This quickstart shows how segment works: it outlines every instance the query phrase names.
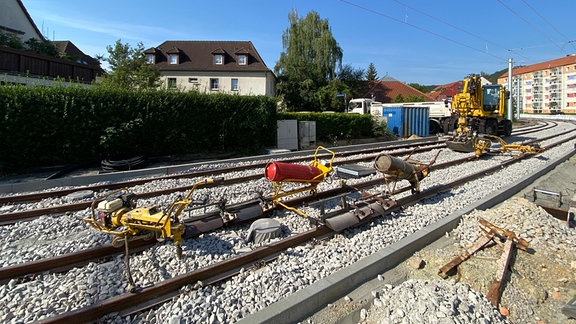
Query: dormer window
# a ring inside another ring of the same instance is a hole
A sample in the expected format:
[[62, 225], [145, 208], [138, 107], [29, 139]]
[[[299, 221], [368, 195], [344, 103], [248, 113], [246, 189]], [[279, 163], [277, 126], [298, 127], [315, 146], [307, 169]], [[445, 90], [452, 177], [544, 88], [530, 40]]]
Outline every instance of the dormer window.
[[238, 64], [241, 65], [246, 65], [247, 63], [247, 56], [245, 55], [238, 55]]
[[172, 65], [172, 64], [177, 65], [175, 64], [179, 64], [180, 56], [181, 51], [176, 47], [175, 47], [167, 51], [168, 57], [168, 63]]
[[214, 57], [214, 64], [218, 65], [222, 65], [224, 60], [223, 59], [223, 55], [221, 54], [215, 54]]
[[156, 63], [156, 59], [157, 49], [153, 47], [154, 48], [150, 48], [145, 51], [144, 52], [146, 60], [146, 63], [150, 64], [154, 64]]

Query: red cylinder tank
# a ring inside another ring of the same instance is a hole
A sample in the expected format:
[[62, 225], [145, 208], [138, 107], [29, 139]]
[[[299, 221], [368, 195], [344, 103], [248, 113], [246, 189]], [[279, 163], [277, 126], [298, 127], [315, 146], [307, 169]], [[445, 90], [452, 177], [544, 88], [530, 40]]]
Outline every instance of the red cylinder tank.
[[[319, 168], [313, 166], [278, 162], [271, 162], [266, 165], [265, 170], [265, 177], [270, 181], [277, 182], [282, 181], [286, 179], [296, 181], [300, 180], [303, 182], [309, 181], [323, 173]], [[320, 177], [314, 180], [320, 181], [324, 179]]]

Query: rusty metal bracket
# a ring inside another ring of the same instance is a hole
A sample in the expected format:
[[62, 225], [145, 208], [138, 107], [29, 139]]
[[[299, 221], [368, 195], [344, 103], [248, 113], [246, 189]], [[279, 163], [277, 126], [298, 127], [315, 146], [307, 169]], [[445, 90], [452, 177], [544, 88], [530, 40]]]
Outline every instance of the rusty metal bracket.
[[511, 257], [514, 251], [515, 243], [513, 240], [507, 240], [504, 245], [504, 251], [499, 261], [499, 266], [495, 280], [493, 281], [490, 289], [487, 295], [487, 299], [491, 302], [492, 305], [497, 307], [499, 303], [502, 290], [502, 286], [508, 272], [508, 268], [510, 263]]
[[476, 252], [481, 249], [493, 239], [494, 235], [493, 233], [485, 233], [485, 235], [477, 239], [473, 245], [462, 253], [456, 257], [451, 261], [439, 269], [438, 274], [440, 276], [445, 280], [453, 270], [455, 268], [463, 262], [470, 258]]
[[[488, 300], [495, 306], [498, 306], [500, 300], [503, 284], [507, 274], [510, 263], [515, 247], [524, 250], [528, 249], [529, 243], [525, 240], [516, 236], [513, 231], [502, 229], [479, 216], [480, 227], [484, 235], [476, 240], [472, 246], [448, 263], [439, 269], [438, 275], [445, 279], [457, 266], [469, 258], [475, 253], [491, 241], [499, 243], [500, 240], [504, 240], [504, 251], [500, 257], [498, 270], [495, 278], [487, 295]], [[499, 241], [494, 240], [495, 236], [499, 238]]]
[[482, 231], [487, 231], [486, 227], [490, 233], [491, 232], [495, 234], [501, 238], [506, 240], [510, 240], [514, 242], [518, 248], [523, 250], [527, 250], [530, 244], [525, 240], [521, 238], [517, 237], [515, 233], [511, 231], [502, 229], [492, 224], [479, 216], [478, 220], [481, 225]]

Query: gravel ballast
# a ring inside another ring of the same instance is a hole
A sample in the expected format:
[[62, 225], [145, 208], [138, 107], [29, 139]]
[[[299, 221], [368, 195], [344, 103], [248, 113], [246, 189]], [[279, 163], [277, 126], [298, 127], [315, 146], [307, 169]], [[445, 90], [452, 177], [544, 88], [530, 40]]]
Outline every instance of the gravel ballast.
[[[111, 322], [190, 323], [231, 323], [258, 311], [287, 296], [433, 223], [454, 211], [498, 190], [541, 167], [574, 147], [572, 142], [545, 152], [539, 157], [527, 159], [487, 177], [376, 220], [370, 224], [338, 234], [331, 239], [308, 244], [290, 249], [262, 268], [246, 270], [222, 284], [204, 287], [192, 285], [184, 287], [176, 298], [153, 309], [127, 317], [112, 314], [104, 320]], [[100, 300], [127, 292], [128, 286], [124, 276], [123, 256], [119, 256], [107, 262], [95, 263], [60, 274], [42, 274], [25, 281], [14, 280], [0, 287], [0, 319], [4, 322], [31, 322], [94, 303]], [[46, 216], [30, 222], [0, 228], [1, 245], [0, 264], [5, 266], [107, 244], [110, 239], [107, 235], [95, 232], [80, 220], [88, 215], [88, 210], [55, 217]], [[184, 260], [178, 260], [171, 242], [161, 243], [130, 258], [134, 280], [143, 286], [213, 263], [255, 248], [259, 246], [245, 240], [249, 226], [236, 226], [220, 230], [183, 243]], [[432, 172], [421, 184], [423, 189], [458, 178], [474, 170], [481, 169], [510, 158], [510, 156], [492, 156], [459, 166]], [[230, 201], [242, 201], [258, 192], [263, 192], [265, 196], [271, 194], [271, 186], [264, 178], [235, 186], [198, 190], [195, 196], [208, 195], [214, 197], [226, 196]], [[283, 235], [287, 236], [310, 229], [308, 221], [291, 213], [283, 211], [274, 216], [282, 223]], [[140, 206], [152, 204], [166, 205], [178, 198], [176, 194], [139, 201]], [[174, 186], [175, 181], [159, 181], [135, 189], [143, 191]], [[463, 156], [445, 149], [438, 157], [438, 163]], [[416, 154], [412, 157], [422, 161], [430, 161], [438, 151]], [[321, 183], [318, 189], [322, 191], [337, 186], [339, 181]], [[483, 318], [491, 318], [494, 308], [482, 313]], [[561, 123], [563, 130], [575, 128], [571, 123]], [[178, 181], [178, 185], [195, 181], [190, 179]], [[465, 292], [469, 296], [470, 290], [461, 288], [454, 290]], [[551, 135], [550, 131], [538, 135]], [[306, 211], [311, 213], [318, 212], [311, 209]]]

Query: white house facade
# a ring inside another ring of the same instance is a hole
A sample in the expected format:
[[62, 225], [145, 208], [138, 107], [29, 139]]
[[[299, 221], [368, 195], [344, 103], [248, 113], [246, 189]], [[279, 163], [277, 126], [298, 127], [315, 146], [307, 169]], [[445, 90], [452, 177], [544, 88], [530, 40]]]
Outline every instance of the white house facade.
[[276, 78], [272, 71], [267, 67], [251, 42], [247, 41], [167, 41], [156, 47], [148, 49], [145, 52], [148, 64], [153, 64], [159, 69], [162, 86], [187, 91], [195, 90], [207, 93], [222, 93], [244, 95], [255, 95], [274, 96], [276, 89]]

